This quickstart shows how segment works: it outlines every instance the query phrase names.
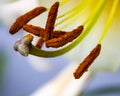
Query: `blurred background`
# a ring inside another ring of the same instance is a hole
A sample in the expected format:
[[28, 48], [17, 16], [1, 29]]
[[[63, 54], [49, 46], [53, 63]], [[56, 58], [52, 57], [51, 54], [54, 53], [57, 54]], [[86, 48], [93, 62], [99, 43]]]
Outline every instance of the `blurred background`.
[[[0, 62], [0, 96], [29, 96], [37, 89], [43, 86], [53, 78], [64, 68], [70, 63], [70, 60], [62, 56], [56, 58], [46, 59], [42, 59], [45, 60], [52, 66], [52, 70], [46, 71], [40, 71], [35, 68], [31, 65], [28, 57], [24, 57], [19, 54], [19, 53], [14, 51], [13, 48], [14, 42], [19, 38], [23, 36], [22, 32], [17, 33], [19, 34], [14, 35], [10, 35], [8, 31], [9, 29], [9, 24], [6, 24], [6, 21], [1, 18], [0, 19]], [[95, 74], [91, 76], [87, 82], [82, 92], [77, 96], [120, 96], [120, 70], [115, 71], [117, 72], [108, 72], [103, 71]], [[4, 0], [2, 0], [0, 2], [2, 5], [3, 1]], [[9, 2], [11, 1], [9, 0], [8, 0]], [[37, 63], [37, 62], [38, 61], [34, 62]], [[1, 12], [0, 14], [1, 16]]]

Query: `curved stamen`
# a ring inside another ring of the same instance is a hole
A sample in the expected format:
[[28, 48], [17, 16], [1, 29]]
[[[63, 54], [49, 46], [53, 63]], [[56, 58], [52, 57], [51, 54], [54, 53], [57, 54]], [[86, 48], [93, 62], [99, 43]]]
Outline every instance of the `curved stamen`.
[[87, 35], [93, 26], [96, 22], [100, 15], [103, 9], [105, 4], [106, 4], [106, 0], [100, 0], [95, 10], [93, 16], [92, 14], [93, 17], [90, 21], [88, 25], [81, 36], [80, 36], [74, 41], [72, 41], [74, 42], [69, 45], [59, 50], [55, 51], [47, 51], [41, 50], [33, 46], [31, 47], [30, 54], [41, 57], [46, 57], [47, 58], [59, 56], [69, 51], [79, 44]]

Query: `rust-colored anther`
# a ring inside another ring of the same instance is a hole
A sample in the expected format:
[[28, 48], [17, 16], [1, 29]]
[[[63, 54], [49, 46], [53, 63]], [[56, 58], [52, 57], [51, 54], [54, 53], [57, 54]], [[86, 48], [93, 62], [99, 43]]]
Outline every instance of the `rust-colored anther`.
[[57, 38], [54, 38], [50, 40], [46, 41], [46, 47], [51, 47], [56, 48], [61, 47], [69, 42], [71, 42], [72, 41], [80, 35], [83, 29], [83, 26], [79, 26], [79, 27], [70, 32], [67, 33]]
[[41, 37], [39, 36], [43, 37], [44, 35], [44, 29], [40, 27], [28, 24], [25, 24], [23, 27], [24, 30], [35, 35]]
[[46, 11], [46, 8], [44, 7], [38, 7], [32, 10], [17, 18], [16, 20], [10, 28], [9, 31], [11, 34], [14, 34], [20, 30], [23, 26], [24, 25], [32, 19], [45, 11]]
[[88, 70], [89, 67], [95, 59], [96, 59], [100, 52], [101, 48], [101, 44], [98, 44], [90, 53], [83, 61], [81, 64], [80, 62], [80, 64], [77, 68], [73, 74], [75, 78], [75, 79], [79, 79], [83, 74], [84, 72]]
[[36, 48], [37, 47], [41, 49], [43, 45], [44, 41], [43, 38], [39, 38], [39, 39], [36, 44]]
[[51, 33], [53, 32], [54, 28], [54, 26], [57, 15], [59, 4], [59, 2], [55, 2], [57, 3], [54, 3], [50, 9], [47, 20], [45, 28], [45, 32], [43, 40], [44, 39], [46, 41], [50, 39], [51, 39]]
[[[43, 37], [44, 35], [44, 28], [43, 28], [36, 26], [28, 24], [25, 24], [23, 27], [24, 30], [35, 35], [36, 36]], [[61, 36], [67, 32], [65, 31], [56, 30], [54, 31], [53, 31], [51, 35], [51, 40], [53, 38], [57, 38]]]
[[51, 33], [51, 39], [60, 37], [61, 36], [67, 33], [66, 31], [54, 30], [56, 31], [53, 31], [52, 35]]

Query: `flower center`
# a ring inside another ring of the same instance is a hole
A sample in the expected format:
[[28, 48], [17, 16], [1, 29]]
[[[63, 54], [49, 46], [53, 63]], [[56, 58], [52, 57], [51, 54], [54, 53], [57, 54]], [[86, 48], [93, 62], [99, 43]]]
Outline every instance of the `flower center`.
[[[59, 2], [55, 2], [52, 6], [52, 7], [47, 9], [44, 7], [38, 7], [19, 17], [18, 17], [9, 30], [11, 34], [13, 34], [17, 32], [22, 28], [26, 31], [40, 37], [36, 45], [35, 46], [31, 44], [31, 43], [33, 39], [32, 35], [28, 34], [30, 35], [25, 36], [21, 39], [16, 42], [14, 47], [16, 51], [19, 51], [22, 55], [26, 56], [29, 54], [34, 55], [40, 57], [44, 57], [49, 58], [59, 56], [69, 51], [78, 45], [90, 32], [90, 31], [93, 27], [99, 18], [107, 2], [107, 0], [99, 0], [99, 1], [95, 7], [92, 12], [84, 21], [80, 22], [80, 26], [79, 26], [71, 31], [61, 31], [72, 24], [73, 24], [75, 20], [77, 20], [85, 11], [86, 13], [86, 9], [90, 7], [88, 6], [93, 3], [93, 0], [88, 0], [87, 2], [84, 0], [82, 2], [66, 12], [58, 16], [57, 15], [59, 4]], [[116, 12], [119, 2], [119, 0], [114, 0], [113, 4], [111, 8], [110, 13], [108, 17], [107, 21], [105, 25], [102, 33], [96, 45], [97, 45], [90, 53], [80, 65], [76, 70], [74, 74], [75, 78], [79, 79], [86, 70], [87, 72], [87, 70], [90, 65], [96, 58], [99, 54], [101, 49], [101, 43], [103, 40], [110, 27], [112, 21]], [[49, 12], [45, 28], [40, 27], [32, 25], [26, 24], [28, 22], [32, 19], [45, 11], [49, 11]], [[61, 47], [63, 48], [53, 51], [42, 50], [43, 43], [45, 43], [47, 48], [50, 47], [56, 48]], [[61, 6], [67, 3], [70, 0], [63, 0], [60, 2], [60, 6]], [[54, 27], [56, 27], [60, 26], [61, 25], [63, 26], [59, 27], [59, 30], [54, 30]], [[65, 45], [70, 42], [72, 42], [71, 43], [64, 47], [63, 46]]]

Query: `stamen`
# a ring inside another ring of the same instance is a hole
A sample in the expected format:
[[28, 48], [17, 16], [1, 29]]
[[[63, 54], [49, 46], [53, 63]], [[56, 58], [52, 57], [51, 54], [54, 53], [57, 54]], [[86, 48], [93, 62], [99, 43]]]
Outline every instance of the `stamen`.
[[[44, 31], [45, 29], [40, 27], [28, 24], [27, 24], [23, 26], [23, 29], [28, 32], [34, 34], [36, 36], [43, 37], [44, 35]], [[66, 31], [56, 30], [52, 32], [51, 35], [51, 39], [60, 37], [61, 36], [66, 33]]]
[[45, 11], [46, 11], [46, 8], [44, 7], [36, 7], [36, 8], [32, 10], [17, 18], [16, 20], [10, 28], [9, 32], [12, 34], [14, 34], [18, 32], [23, 26], [24, 25], [32, 19], [34, 18]]
[[[62, 14], [57, 17], [58, 10], [59, 6], [59, 2], [55, 2], [51, 7], [46, 9], [45, 7], [38, 7], [32, 10], [17, 18], [16, 20], [10, 28], [9, 32], [12, 34], [16, 33], [22, 28], [26, 31], [35, 35], [39, 37], [39, 39], [36, 44], [35, 46], [31, 43], [33, 39], [33, 36], [30, 34], [27, 35], [16, 41], [16, 42], [14, 45], [14, 49], [24, 56], [28, 56], [29, 54], [34, 55], [39, 57], [43, 57], [48, 58], [59, 56], [64, 54], [74, 48], [88, 35], [90, 31], [97, 21], [103, 10], [107, 1], [108, 0], [99, 0], [99, 1], [92, 12], [87, 18], [84, 22], [82, 21], [79, 23], [83, 22], [81, 26], [79, 26], [71, 31], [68, 32], [59, 30], [65, 28], [71, 24], [76, 20], [77, 20], [80, 15], [82, 15], [81, 13], [87, 11], [85, 10], [92, 6], [90, 6], [90, 3], [93, 3], [93, 0], [88, 0], [87, 2], [83, 0], [82, 0], [82, 4], [81, 2], [76, 6], [70, 10]], [[114, 0], [114, 2], [110, 12], [110, 14], [107, 21], [102, 34], [99, 41], [98, 40], [98, 44], [83, 61], [78, 67], [75, 71], [73, 75], [74, 75], [75, 79], [79, 79], [88, 69], [89, 67], [94, 61], [98, 56], [101, 50], [101, 44], [100, 44], [104, 38], [107, 32], [114, 17], [114, 15], [118, 6], [119, 0]], [[34, 18], [40, 14], [44, 12], [45, 11], [49, 11], [47, 20], [45, 28], [40, 27], [28, 24], [27, 24], [30, 20]], [[63, 48], [54, 51], [50, 51], [44, 50], [41, 49], [44, 43], [45, 43], [47, 48], [49, 47], [56, 48], [61, 47]], [[55, 27], [63, 23], [65, 22], [65, 25], [61, 25], [63, 26], [58, 30], [54, 30], [54, 26]], [[70, 0], [61, 0], [60, 5], [60, 6], [68, 2]], [[63, 46], [67, 44], [67, 43], [71, 42], [70, 44], [64, 47]], [[57, 23], [55, 23], [56, 21], [56, 19], [61, 21], [57, 21]], [[83, 25], [85, 28], [84, 32], [83, 30]]]
[[24, 25], [23, 28], [24, 30], [37, 36], [42, 36], [43, 38], [44, 34], [44, 29], [40, 27], [28, 24]]
[[99, 41], [97, 42], [100, 43], [101, 43], [107, 33], [113, 19], [117, 8], [119, 4], [119, 0], [114, 0], [113, 6], [111, 10], [110, 14], [106, 23], [103, 31]]
[[93, 18], [94, 19], [90, 20], [89, 24], [86, 28], [85, 31], [80, 35], [82, 36], [77, 36], [79, 37], [72, 42], [72, 43], [65, 47], [61, 49], [54, 51], [46, 51], [39, 49], [32, 45], [30, 50], [30, 54], [42, 57], [48, 57], [46, 58], [52, 57], [59, 56], [69, 51], [79, 44], [85, 37], [85, 35], [86, 37], [92, 27], [95, 23], [100, 15], [102, 11], [102, 10], [104, 7], [106, 0], [100, 0], [96, 8], [94, 13]]
[[48, 40], [51, 38], [52, 37], [50, 37], [52, 32], [53, 32], [55, 22], [58, 10], [59, 4], [59, 2], [56, 2], [56, 3], [51, 6], [53, 7], [51, 7], [49, 12], [48, 17], [46, 24], [44, 36], [43, 40], [47, 41]]
[[89, 67], [95, 59], [96, 59], [100, 52], [101, 48], [101, 44], [98, 44], [90, 53], [83, 61], [81, 64], [80, 62], [80, 64], [76, 70], [75, 69], [74, 75], [75, 79], [79, 79], [83, 74], [84, 72], [88, 70]]
[[64, 54], [72, 49], [78, 45], [87, 35], [92, 27], [93, 27], [101, 13], [103, 8], [104, 8], [105, 3], [106, 5], [106, 0], [100, 0], [95, 10], [94, 15], [91, 15], [94, 17], [90, 20], [89, 24], [85, 29], [81, 35], [70, 44], [67, 46], [61, 49], [54, 51], [47, 51], [41, 50], [33, 46], [31, 47], [30, 54], [41, 57], [46, 57], [47, 58], [59, 56]]
[[63, 35], [58, 38], [54, 38], [47, 41], [46, 43], [46, 47], [51, 47], [56, 48], [61, 47], [68, 43], [69, 42], [71, 42], [80, 35], [83, 29], [83, 26], [79, 26], [79, 27], [70, 32], [67, 32], [67, 33]]
[[39, 39], [36, 44], [36, 48], [37, 47], [41, 49], [44, 42], [43, 38], [39, 38]]
[[60, 37], [61, 36], [67, 33], [66, 31], [57, 30], [53, 31], [53, 33], [51, 35], [51, 39]]

